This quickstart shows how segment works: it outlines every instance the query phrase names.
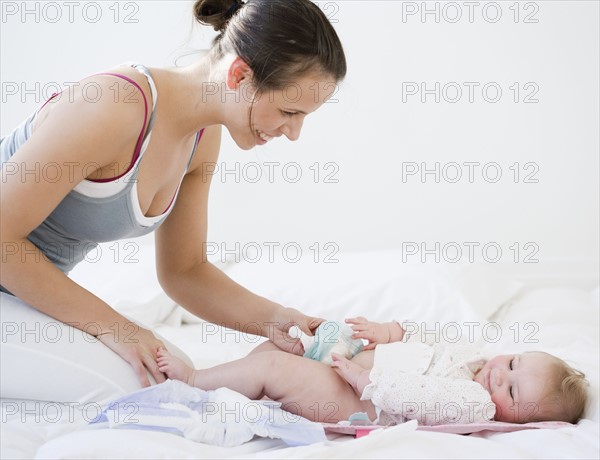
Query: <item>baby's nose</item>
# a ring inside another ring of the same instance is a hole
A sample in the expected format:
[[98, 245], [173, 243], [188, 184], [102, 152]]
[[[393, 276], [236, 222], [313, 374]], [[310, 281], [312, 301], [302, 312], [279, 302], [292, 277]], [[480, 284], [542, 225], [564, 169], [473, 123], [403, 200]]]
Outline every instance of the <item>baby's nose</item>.
[[501, 387], [505, 379], [505, 373], [503, 369], [494, 369], [493, 378], [494, 383], [496, 387]]

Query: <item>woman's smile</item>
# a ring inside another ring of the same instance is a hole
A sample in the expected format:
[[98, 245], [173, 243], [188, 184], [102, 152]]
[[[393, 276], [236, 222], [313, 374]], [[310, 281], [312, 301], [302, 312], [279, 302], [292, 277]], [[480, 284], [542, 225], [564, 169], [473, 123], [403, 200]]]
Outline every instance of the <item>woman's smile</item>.
[[264, 145], [265, 144], [272, 139], [273, 139], [273, 136], [270, 136], [263, 132], [259, 130], [256, 130], [258, 141], [257, 143], [260, 145]]

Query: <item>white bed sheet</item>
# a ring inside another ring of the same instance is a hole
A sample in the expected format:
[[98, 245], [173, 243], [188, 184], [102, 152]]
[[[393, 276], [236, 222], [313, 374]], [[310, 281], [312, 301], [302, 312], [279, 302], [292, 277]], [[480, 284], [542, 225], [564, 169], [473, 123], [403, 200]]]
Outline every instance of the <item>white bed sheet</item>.
[[[598, 458], [600, 454], [599, 439], [598, 377], [599, 346], [598, 289], [548, 288], [531, 289], [484, 268], [480, 271], [451, 267], [409, 267], [398, 263], [393, 251], [350, 254], [337, 266], [316, 266], [310, 263], [284, 267], [273, 265], [225, 264], [224, 269], [229, 275], [254, 291], [278, 301], [330, 319], [337, 319], [364, 312], [373, 319], [410, 318], [416, 321], [479, 321], [482, 326], [490, 319], [497, 321], [506, 332], [498, 342], [485, 344], [490, 349], [504, 352], [532, 349], [544, 349], [565, 359], [586, 373], [590, 382], [590, 399], [584, 418], [577, 426], [555, 430], [529, 430], [510, 433], [483, 432], [467, 436], [416, 431], [413, 426], [404, 425], [372, 433], [360, 440], [341, 435], [329, 435], [326, 443], [290, 448], [279, 440], [257, 439], [235, 448], [223, 448], [196, 443], [171, 434], [130, 430], [88, 430], [81, 413], [62, 408], [62, 417], [53, 422], [47, 405], [45, 415], [35, 402], [2, 401], [1, 458], [343, 458]], [[118, 299], [115, 289], [121, 289], [120, 305], [125, 313], [155, 325], [156, 331], [184, 350], [198, 366], [209, 366], [243, 356], [263, 339], [216, 328], [184, 313], [161, 294], [153, 279], [139, 281], [146, 286], [145, 297], [137, 302], [132, 301], [140, 291], [134, 282], [127, 287], [111, 285], [112, 291], [100, 292], [105, 298]], [[524, 325], [535, 321], [537, 343], [524, 343], [523, 334], [515, 342], [514, 331], [517, 323], [521, 332], [532, 332]], [[73, 276], [85, 285], [89, 280], [84, 269]], [[151, 305], [150, 311], [144, 316], [144, 305]], [[119, 279], [111, 267], [113, 279]]]

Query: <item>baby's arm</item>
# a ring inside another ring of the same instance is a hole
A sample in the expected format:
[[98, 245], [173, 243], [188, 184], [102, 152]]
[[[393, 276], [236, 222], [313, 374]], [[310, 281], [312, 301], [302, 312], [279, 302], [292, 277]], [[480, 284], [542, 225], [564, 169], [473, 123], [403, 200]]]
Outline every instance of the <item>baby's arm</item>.
[[361, 398], [370, 400], [373, 404], [398, 422], [403, 422], [407, 419], [416, 419], [422, 425], [436, 425], [454, 423], [475, 423], [488, 422], [492, 420], [495, 412], [495, 406], [486, 390], [479, 384], [467, 379], [429, 376], [409, 373], [398, 370], [374, 369], [369, 375], [370, 383], [363, 388]]
[[340, 374], [353, 388], [357, 392], [358, 396], [362, 395], [364, 389], [371, 381], [369, 376], [370, 370], [364, 368], [358, 364], [347, 359], [343, 356], [336, 353], [332, 353], [333, 362], [331, 366], [339, 371]]
[[367, 350], [371, 350], [375, 349], [376, 345], [401, 341], [404, 336], [405, 330], [395, 321], [383, 323], [372, 322], [363, 317], [349, 318], [344, 321], [350, 324], [354, 332], [352, 339], [366, 339], [369, 343], [362, 349]]

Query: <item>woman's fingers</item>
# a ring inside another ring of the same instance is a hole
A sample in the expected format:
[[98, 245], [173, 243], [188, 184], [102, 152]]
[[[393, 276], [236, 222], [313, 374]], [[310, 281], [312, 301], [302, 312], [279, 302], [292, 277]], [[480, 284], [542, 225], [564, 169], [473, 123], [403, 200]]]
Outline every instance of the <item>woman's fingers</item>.
[[[168, 352], [163, 342], [157, 339], [151, 331], [141, 327], [134, 323], [128, 322], [120, 325], [120, 329], [116, 331], [111, 331], [99, 336], [100, 341], [120, 356], [131, 365], [138, 380], [143, 387], [147, 387], [151, 385], [148, 375], [149, 372], [157, 383], [163, 383], [166, 379], [164, 375], [159, 369], [157, 361], [163, 356], [168, 356]], [[136, 327], [133, 336], [130, 330], [132, 325]]]
[[139, 381], [143, 387], [150, 387], [150, 382], [147, 376], [146, 369], [143, 364], [143, 363], [138, 357], [135, 358], [128, 361], [132, 367]]
[[286, 331], [289, 330], [290, 326], [294, 325], [298, 327], [306, 334], [310, 336], [314, 336], [316, 329], [326, 320], [322, 318], [307, 316], [297, 310], [293, 309], [294, 313], [292, 320], [289, 324]]
[[301, 356], [305, 353], [304, 347], [300, 339], [293, 339], [288, 334], [287, 339], [287, 341], [291, 342], [290, 353]]
[[293, 338], [288, 334], [280, 330], [275, 330], [274, 336], [271, 341], [278, 347], [284, 351], [300, 356], [304, 354], [304, 348], [302, 342], [298, 338]]
[[302, 331], [309, 335], [314, 336], [316, 330], [320, 325], [322, 323], [326, 320], [322, 318], [312, 317], [307, 317], [306, 329], [301, 327]]
[[313, 336], [318, 326], [326, 320], [318, 317], [313, 317], [305, 315], [297, 309], [290, 307], [285, 307], [279, 311], [274, 320], [276, 324], [276, 328], [286, 333], [293, 327], [296, 326], [309, 336]]
[[150, 373], [154, 379], [156, 383], [161, 383], [166, 380], [164, 374], [160, 371], [154, 358], [154, 357], [146, 355], [143, 361], [145, 367]]

